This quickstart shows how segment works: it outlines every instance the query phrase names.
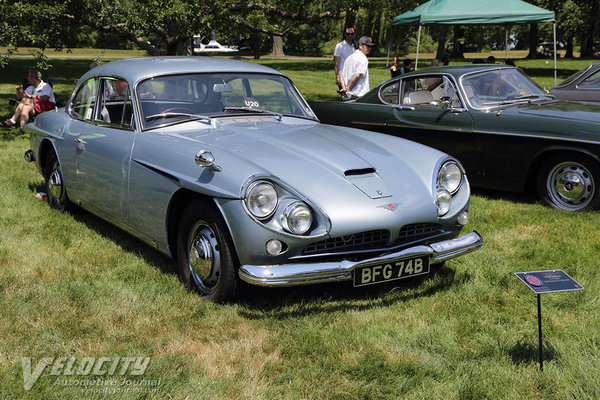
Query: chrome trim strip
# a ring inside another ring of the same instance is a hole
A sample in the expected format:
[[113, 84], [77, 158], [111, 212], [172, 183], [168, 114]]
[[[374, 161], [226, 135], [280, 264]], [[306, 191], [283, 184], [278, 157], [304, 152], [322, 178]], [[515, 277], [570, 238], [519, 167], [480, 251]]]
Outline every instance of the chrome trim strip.
[[580, 143], [593, 144], [600, 145], [600, 140], [596, 141], [587, 140], [581, 139], [560, 137], [541, 135], [517, 133], [494, 131], [475, 131], [477, 130], [470, 131], [458, 129], [427, 128], [414, 125], [398, 124], [390, 121], [389, 126], [396, 128], [406, 128], [423, 130], [440, 131], [462, 133], [483, 134], [496, 135], [500, 135], [541, 139], [562, 141]]
[[424, 255], [429, 255], [431, 264], [438, 263], [478, 249], [484, 243], [483, 238], [475, 231], [474, 231], [461, 237], [444, 241], [429, 245], [419, 245], [408, 248], [401, 251], [357, 262], [345, 260], [334, 262], [308, 263], [294, 263], [278, 265], [242, 265], [239, 270], [239, 277], [247, 283], [260, 286], [291, 286], [351, 280], [353, 270], [358, 267], [376, 263]]

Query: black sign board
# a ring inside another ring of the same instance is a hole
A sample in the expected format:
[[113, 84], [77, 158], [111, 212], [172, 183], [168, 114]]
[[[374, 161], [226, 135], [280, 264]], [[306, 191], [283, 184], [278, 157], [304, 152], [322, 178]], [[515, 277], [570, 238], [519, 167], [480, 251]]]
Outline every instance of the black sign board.
[[562, 270], [548, 270], [544, 271], [522, 272], [513, 273], [532, 290], [537, 294], [538, 318], [539, 344], [539, 360], [541, 372], [543, 370], [543, 351], [541, 302], [541, 294], [548, 293], [571, 291], [584, 290], [582, 286]]
[[539, 294], [580, 290], [585, 290], [582, 286], [562, 270], [548, 270], [544, 271], [524, 272], [515, 273], [516, 276], [537, 294]]

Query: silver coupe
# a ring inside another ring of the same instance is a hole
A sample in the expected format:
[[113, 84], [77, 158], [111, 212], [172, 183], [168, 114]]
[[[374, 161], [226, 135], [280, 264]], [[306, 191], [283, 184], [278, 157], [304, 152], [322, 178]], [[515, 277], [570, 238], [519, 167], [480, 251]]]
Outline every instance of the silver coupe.
[[120, 60], [104, 64], [87, 72], [78, 80], [65, 108], [40, 114], [27, 128], [32, 146], [24, 157], [35, 162], [44, 178], [48, 203], [61, 211], [75, 204], [107, 220], [177, 260], [179, 276], [188, 288], [215, 302], [233, 300], [244, 282], [265, 286], [287, 286], [349, 280], [357, 287], [430, 273], [444, 261], [479, 248], [484, 241], [476, 232], [458, 236], [468, 219], [470, 188], [461, 163], [446, 154], [413, 142], [376, 133], [321, 124], [291, 81], [276, 70], [247, 62], [199, 57], [163, 57]]

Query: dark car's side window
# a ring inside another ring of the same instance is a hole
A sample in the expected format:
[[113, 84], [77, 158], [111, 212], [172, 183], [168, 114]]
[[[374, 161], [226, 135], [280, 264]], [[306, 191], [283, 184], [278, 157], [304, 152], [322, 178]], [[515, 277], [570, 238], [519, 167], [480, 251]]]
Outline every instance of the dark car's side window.
[[97, 96], [98, 81], [94, 78], [90, 78], [83, 84], [80, 87], [73, 99], [70, 106], [71, 111], [75, 117], [85, 120], [92, 120]]
[[451, 97], [453, 107], [461, 107], [461, 102], [455, 87], [451, 80], [441, 75], [428, 75], [403, 79], [401, 95], [401, 105], [415, 105], [435, 107], [439, 107], [440, 101], [443, 97]]
[[399, 93], [400, 81], [395, 81], [383, 87], [380, 91], [380, 98], [384, 103], [389, 104], [399, 104]]

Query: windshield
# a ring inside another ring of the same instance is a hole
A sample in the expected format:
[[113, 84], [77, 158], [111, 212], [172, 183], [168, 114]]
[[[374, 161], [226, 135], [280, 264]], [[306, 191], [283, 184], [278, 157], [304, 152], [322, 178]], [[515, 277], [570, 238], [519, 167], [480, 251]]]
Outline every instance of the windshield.
[[551, 98], [545, 94], [542, 89], [517, 69], [509, 68], [511, 69], [503, 69], [487, 70], [466, 75], [461, 78], [461, 82], [467, 99], [472, 107], [476, 109], [482, 109], [520, 102], [538, 99], [546, 99]]
[[246, 114], [263, 114], [281, 116], [291, 116], [314, 119], [315, 117], [305, 101], [287, 78], [278, 75], [237, 73], [214, 73], [210, 74], [192, 74], [160, 76], [141, 81], [136, 90], [142, 111], [144, 128], [151, 128], [194, 120], [206, 120], [210, 118]]
[[579, 78], [581, 75], [591, 68], [591, 65], [573, 74], [558, 84], [554, 87], [560, 88], [558, 87], [563, 87], [568, 85]]

